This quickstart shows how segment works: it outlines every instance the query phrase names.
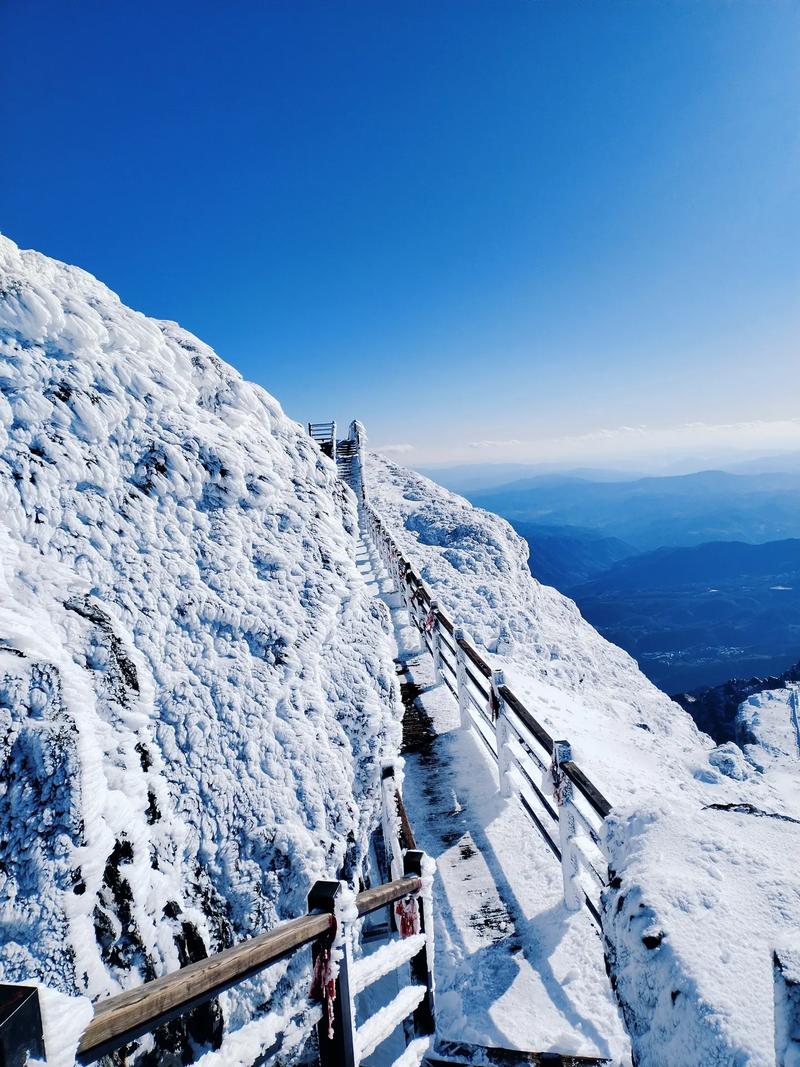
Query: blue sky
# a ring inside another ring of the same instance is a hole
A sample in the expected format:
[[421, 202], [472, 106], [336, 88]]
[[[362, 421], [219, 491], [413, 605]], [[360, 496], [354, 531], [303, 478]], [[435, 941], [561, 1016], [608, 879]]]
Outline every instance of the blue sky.
[[375, 445], [400, 445], [407, 462], [614, 458], [658, 449], [726, 442], [762, 448], [800, 447], [796, 402], [800, 308], [800, 5], [779, 0], [588, 2], [514, 0], [208, 2], [148, 3], [0, 1], [3, 166], [0, 170], [0, 228], [20, 244], [80, 264], [146, 313], [178, 320], [275, 395], [295, 419], [362, 418]]

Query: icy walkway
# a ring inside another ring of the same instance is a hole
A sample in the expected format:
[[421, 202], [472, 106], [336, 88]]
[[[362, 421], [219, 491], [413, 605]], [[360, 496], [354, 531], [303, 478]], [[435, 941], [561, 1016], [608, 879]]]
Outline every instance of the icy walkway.
[[621, 1024], [605, 971], [600, 935], [586, 911], [571, 915], [562, 904], [560, 866], [516, 800], [504, 800], [498, 791], [495, 765], [473, 732], [459, 729], [457, 706], [445, 687], [434, 685], [432, 663], [426, 651], [421, 653], [419, 637], [371, 546], [365, 540], [359, 545], [357, 563], [373, 594], [383, 599], [391, 611], [407, 706], [404, 722], [405, 800], [419, 846], [435, 858], [437, 1030], [439, 1037], [498, 1047], [606, 1056], [616, 1063], [630, 1064], [629, 1044]]

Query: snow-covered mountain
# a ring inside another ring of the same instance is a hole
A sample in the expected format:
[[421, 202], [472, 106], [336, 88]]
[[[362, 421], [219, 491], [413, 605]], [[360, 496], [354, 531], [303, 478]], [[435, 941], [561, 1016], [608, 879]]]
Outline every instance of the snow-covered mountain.
[[[333, 465], [264, 390], [248, 383], [181, 327], [133, 312], [89, 274], [0, 241], [0, 979], [38, 980], [60, 991], [97, 998], [163, 973], [304, 911], [307, 889], [315, 878], [358, 875], [375, 815], [379, 758], [397, 747], [397, 708], [386, 622], [355, 568], [356, 509], [353, 496], [337, 481]], [[227, 995], [227, 1011], [234, 1026], [278, 979], [281, 967]], [[207, 1009], [189, 1027], [202, 1039], [219, 1032], [218, 1009]]]
[[[316, 877], [359, 875], [376, 813], [380, 758], [396, 751], [399, 732], [388, 618], [356, 569], [357, 519], [354, 496], [336, 480], [334, 467], [266, 392], [245, 382], [206, 346], [176, 325], [136, 314], [90, 275], [0, 240], [0, 980], [37, 980], [58, 991], [95, 998], [149, 979], [303, 911], [308, 887]], [[369, 456], [365, 483], [372, 502], [450, 616], [465, 627], [552, 735], [572, 741], [575, 758], [614, 805], [607, 840], [613, 877], [602, 906], [611, 972], [640, 1065], [773, 1064], [776, 1026], [772, 953], [796, 947], [800, 925], [800, 885], [796, 865], [800, 811], [788, 694], [758, 701], [740, 713], [743, 745], [714, 746], [687, 714], [648, 681], [627, 654], [601, 638], [566, 597], [530, 577], [527, 546], [502, 519], [377, 456]], [[243, 1022], [298, 962], [281, 965], [223, 998], [228, 1026]], [[221, 1008], [212, 1005], [172, 1028], [169, 1043], [220, 1038]]]
[[[718, 747], [699, 731], [689, 715], [645, 679], [630, 656], [601, 638], [566, 597], [530, 578], [527, 546], [504, 520], [379, 456], [371, 456], [366, 479], [371, 501], [450, 618], [466, 626], [515, 691], [553, 735], [571, 741], [575, 759], [614, 805], [607, 841], [613, 878], [604, 900], [604, 926], [611, 969], [639, 1065], [654, 1067], [775, 1063], [773, 951], [794, 945], [800, 929], [800, 881], [796, 861], [800, 839], [800, 805], [796, 763], [780, 777], [763, 775], [755, 759], [732, 743]], [[536, 545], [530, 546], [535, 574]]]

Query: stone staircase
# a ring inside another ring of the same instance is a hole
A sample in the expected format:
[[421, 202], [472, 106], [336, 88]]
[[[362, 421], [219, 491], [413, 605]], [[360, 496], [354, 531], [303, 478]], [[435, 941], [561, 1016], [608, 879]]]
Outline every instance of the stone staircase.
[[336, 443], [336, 459], [338, 475], [343, 480], [349, 484], [351, 482], [354, 472], [354, 460], [357, 455], [358, 447], [356, 442], [350, 439], [341, 440]]

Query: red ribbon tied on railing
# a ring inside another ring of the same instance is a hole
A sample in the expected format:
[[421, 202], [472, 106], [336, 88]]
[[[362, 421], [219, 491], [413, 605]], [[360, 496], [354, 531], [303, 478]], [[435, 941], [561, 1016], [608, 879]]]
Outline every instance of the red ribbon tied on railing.
[[326, 1010], [328, 1039], [332, 1040], [334, 1036], [334, 1004], [336, 997], [336, 976], [332, 962], [331, 951], [329, 947], [324, 947], [320, 951], [314, 964], [310, 995], [312, 1000], [323, 1002]]
[[415, 896], [408, 896], [396, 902], [395, 909], [400, 937], [404, 939], [420, 933], [420, 919], [418, 903]]
[[431, 609], [426, 617], [424, 624], [425, 632], [431, 632], [435, 626], [436, 620], [435, 612]]

